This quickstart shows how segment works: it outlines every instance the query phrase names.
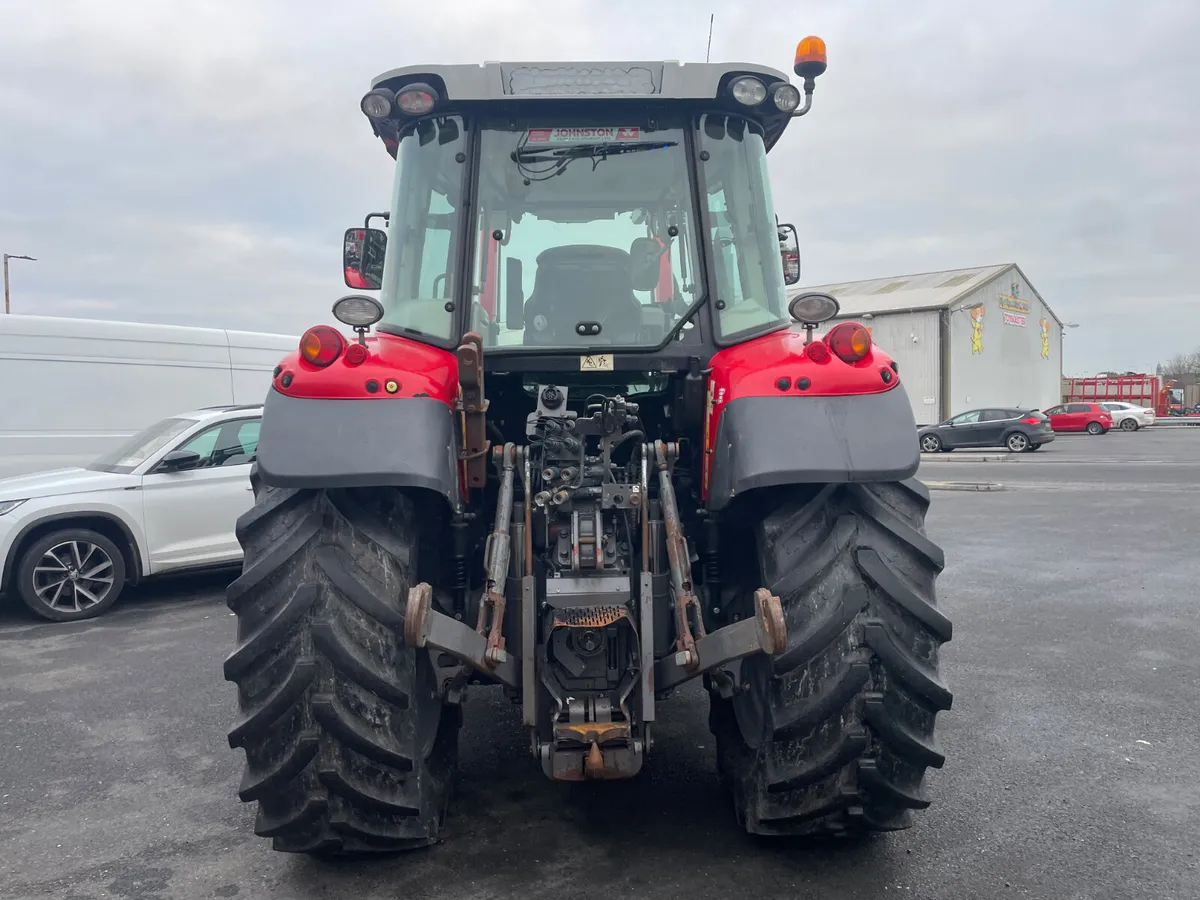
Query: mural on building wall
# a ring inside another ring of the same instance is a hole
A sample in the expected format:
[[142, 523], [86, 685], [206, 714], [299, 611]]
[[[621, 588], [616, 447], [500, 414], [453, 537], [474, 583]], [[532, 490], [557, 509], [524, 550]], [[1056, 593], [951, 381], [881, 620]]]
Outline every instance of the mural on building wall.
[[1050, 336], [1050, 321], [1044, 318], [1040, 320], [1041, 332], [1041, 354], [1043, 359], [1050, 359], [1050, 348], [1049, 344]]
[[1002, 294], [999, 298], [999, 304], [1002, 310], [1003, 322], [1007, 325], [1025, 327], [1027, 323], [1027, 317], [1030, 311], [1030, 306], [1029, 302], [1021, 298], [1019, 284], [1014, 280], [1010, 285], [1010, 293], [1006, 295]]
[[972, 328], [971, 343], [971, 351], [973, 355], [983, 353], [983, 335], [984, 319], [986, 311], [985, 307], [981, 306], [970, 310]]

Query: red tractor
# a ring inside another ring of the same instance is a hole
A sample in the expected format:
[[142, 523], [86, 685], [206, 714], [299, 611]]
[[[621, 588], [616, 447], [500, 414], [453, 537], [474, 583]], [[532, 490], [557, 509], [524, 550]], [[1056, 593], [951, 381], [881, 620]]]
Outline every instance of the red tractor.
[[226, 597], [239, 631], [223, 672], [237, 687], [240, 718], [228, 740], [247, 760], [238, 795], [259, 806], [255, 830], [281, 851], [319, 854], [407, 849], [436, 842], [451, 792], [463, 698], [472, 687], [498, 687], [519, 710], [532, 754], [551, 780], [631, 779], [652, 759], [661, 699], [696, 678], [709, 694], [717, 763], [739, 823], [756, 835], [850, 835], [909, 827], [911, 812], [928, 806], [924, 774], [945, 761], [934, 735], [936, 714], [952, 705], [937, 662], [952, 625], [934, 601], [944, 553], [927, 536], [915, 422], [895, 363], [852, 321], [815, 334], [839, 309], [833, 296], [785, 293], [799, 277], [793, 229], [775, 217], [766, 157], [792, 119], [805, 114], [826, 61], [821, 39], [805, 38], [794, 61], [804, 94], [782, 72], [759, 66], [651, 62], [531, 63], [407, 67], [378, 76], [360, 106], [397, 165], [391, 208], [346, 233], [346, 283], [380, 292], [342, 297], [332, 311], [346, 329], [316, 325], [273, 373], [253, 476], [256, 504], [236, 524], [245, 566]]

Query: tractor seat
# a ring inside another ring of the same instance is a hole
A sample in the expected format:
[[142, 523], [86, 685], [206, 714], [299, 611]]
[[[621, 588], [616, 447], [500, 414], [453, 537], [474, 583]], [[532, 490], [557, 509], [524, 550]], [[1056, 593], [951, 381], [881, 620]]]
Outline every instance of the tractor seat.
[[[549, 248], [537, 256], [534, 288], [524, 308], [524, 344], [576, 345], [580, 343], [635, 343], [639, 339], [643, 308], [633, 292], [630, 255], [624, 250], [607, 246], [579, 244]], [[598, 336], [581, 338], [575, 327], [581, 322], [601, 322], [602, 330]]]

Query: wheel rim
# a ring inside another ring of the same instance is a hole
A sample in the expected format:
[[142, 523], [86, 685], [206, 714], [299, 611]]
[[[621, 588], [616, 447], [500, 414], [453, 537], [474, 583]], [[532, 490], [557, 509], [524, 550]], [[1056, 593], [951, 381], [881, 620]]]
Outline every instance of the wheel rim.
[[1100, 426], [1096, 423], [1090, 423], [1087, 430], [1094, 434], [1098, 434], [1102, 430]]
[[83, 612], [103, 602], [113, 590], [115, 574], [113, 560], [105, 550], [90, 541], [76, 540], [63, 542], [52, 547], [44, 553], [33, 571], [33, 591], [38, 600], [50, 609], [63, 612]]
[[1137, 424], [1133, 419], [1127, 419], [1122, 422], [1121, 428], [1124, 430], [1131, 431], [1136, 430]]
[[933, 452], [937, 450], [939, 446], [939, 442], [936, 437], [928, 436], [922, 440], [922, 449], [928, 452]]
[[1009, 448], [1014, 451], [1019, 452], [1025, 450], [1028, 444], [1026, 439], [1023, 435], [1015, 434], [1009, 438]]

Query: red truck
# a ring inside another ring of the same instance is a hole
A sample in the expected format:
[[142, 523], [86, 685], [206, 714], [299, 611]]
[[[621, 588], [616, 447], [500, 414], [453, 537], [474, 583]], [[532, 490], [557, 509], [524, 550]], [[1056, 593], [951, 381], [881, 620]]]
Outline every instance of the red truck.
[[1063, 402], [1106, 402], [1121, 401], [1154, 409], [1157, 417], [1186, 415], [1190, 412], [1185, 409], [1183, 390], [1175, 387], [1176, 381], [1169, 379], [1164, 382], [1158, 375], [1142, 374], [1127, 374], [1080, 378], [1064, 377], [1062, 384]]

